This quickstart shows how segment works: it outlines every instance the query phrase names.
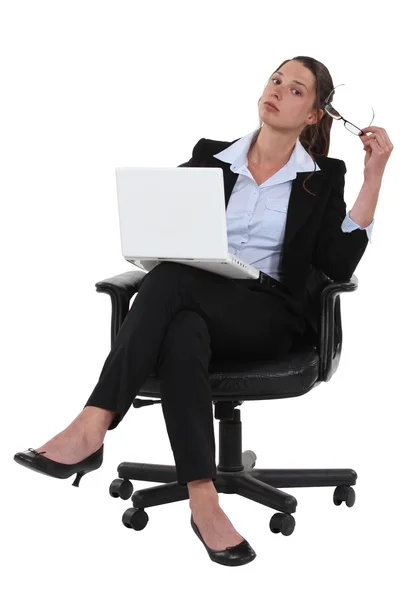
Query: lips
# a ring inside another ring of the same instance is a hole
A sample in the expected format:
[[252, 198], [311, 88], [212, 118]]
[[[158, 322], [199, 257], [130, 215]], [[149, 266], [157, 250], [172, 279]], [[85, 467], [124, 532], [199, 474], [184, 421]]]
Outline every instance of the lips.
[[278, 111], [279, 110], [273, 103], [269, 102], [265, 102], [264, 104], [268, 105]]

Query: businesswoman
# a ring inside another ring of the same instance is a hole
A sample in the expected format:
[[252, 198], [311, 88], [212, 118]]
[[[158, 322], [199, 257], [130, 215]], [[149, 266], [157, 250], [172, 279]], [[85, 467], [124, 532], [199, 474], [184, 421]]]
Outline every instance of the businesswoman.
[[352, 209], [347, 213], [343, 197], [345, 161], [328, 157], [332, 120], [325, 103], [334, 88], [331, 76], [325, 66], [311, 57], [298, 56], [282, 63], [269, 79], [258, 102], [260, 128], [233, 142], [222, 142], [201, 138], [194, 148], [191, 160], [178, 166], [207, 166], [223, 168], [229, 250], [260, 269], [261, 280], [236, 280], [189, 266], [170, 262], [159, 264], [146, 274], [103, 367], [98, 382], [83, 409], [68, 427], [40, 447], [17, 453], [14, 457], [19, 464], [54, 477], [65, 478], [77, 473], [76, 486], [83, 474], [100, 467], [103, 457], [103, 442], [106, 432], [117, 427], [146, 379], [156, 370], [161, 381], [163, 413], [176, 465], [178, 482], [188, 488], [193, 529], [207, 547], [210, 557], [221, 564], [238, 565], [254, 560], [255, 552], [235, 528], [221, 507], [215, 486], [216, 472], [212, 404], [208, 368], [211, 357], [277, 357], [289, 351], [295, 334], [305, 331], [304, 304], [306, 278], [311, 264], [320, 268], [332, 279], [351, 277], [369, 242], [382, 176], [393, 147], [385, 130], [377, 126], [366, 127], [360, 137], [365, 153], [364, 184]]

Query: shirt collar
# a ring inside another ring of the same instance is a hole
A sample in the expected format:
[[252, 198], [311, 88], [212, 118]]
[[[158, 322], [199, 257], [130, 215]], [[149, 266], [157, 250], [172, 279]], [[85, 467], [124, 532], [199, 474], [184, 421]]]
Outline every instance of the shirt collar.
[[[285, 181], [289, 181], [296, 178], [298, 172], [310, 171], [314, 171], [314, 163], [311, 157], [305, 149], [297, 137], [294, 149], [287, 163], [276, 173], [265, 182], [265, 185], [274, 185]], [[244, 173], [247, 169], [248, 165], [247, 154], [254, 136], [260, 130], [258, 128], [241, 138], [222, 151], [212, 156], [220, 160], [231, 164], [230, 170], [236, 173]], [[320, 171], [320, 167], [316, 163], [315, 170]]]

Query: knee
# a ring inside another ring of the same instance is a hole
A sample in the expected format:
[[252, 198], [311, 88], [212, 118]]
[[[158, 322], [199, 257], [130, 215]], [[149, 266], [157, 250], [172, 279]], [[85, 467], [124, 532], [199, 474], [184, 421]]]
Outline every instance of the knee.
[[193, 267], [179, 263], [169, 262], [163, 262], [158, 264], [146, 274], [142, 281], [143, 283], [146, 279], [146, 288], [149, 284], [157, 286], [162, 286], [167, 289], [171, 286], [177, 286], [190, 281], [191, 282], [193, 278]]
[[180, 342], [184, 342], [185, 345], [191, 345], [194, 341], [205, 339], [208, 343], [210, 340], [209, 331], [206, 323], [202, 316], [194, 310], [185, 309], [178, 312], [171, 321], [168, 327], [165, 337], [169, 344], [174, 345], [180, 344]]
[[199, 352], [199, 348], [210, 357], [210, 336], [206, 322], [200, 314], [192, 310], [180, 310], [174, 317], [169, 324], [164, 338], [161, 353], [170, 357], [173, 357], [181, 362], [187, 357], [191, 357]]
[[158, 277], [164, 274], [167, 276], [173, 276], [176, 274], [180, 275], [183, 273], [190, 272], [194, 268], [185, 264], [166, 261], [168, 262], [162, 262], [156, 265], [148, 274], [149, 276], [152, 275]]

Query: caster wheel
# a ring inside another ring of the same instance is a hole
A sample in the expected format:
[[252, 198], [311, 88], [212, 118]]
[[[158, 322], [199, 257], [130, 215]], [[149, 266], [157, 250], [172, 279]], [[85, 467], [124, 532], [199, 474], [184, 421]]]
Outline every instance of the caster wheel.
[[146, 512], [141, 508], [133, 508], [126, 509], [122, 517], [122, 522], [127, 528], [131, 528], [135, 530], [142, 530], [147, 524], [149, 518]]
[[242, 463], [243, 465], [247, 464], [249, 465], [249, 469], [253, 469], [256, 463], [257, 457], [255, 453], [251, 450], [244, 450], [242, 454]]
[[275, 513], [272, 517], [270, 521], [270, 528], [273, 533], [281, 533], [286, 536], [290, 535], [293, 533], [295, 526], [295, 520], [293, 516], [289, 514], [281, 513]]
[[130, 480], [114, 479], [110, 485], [109, 490], [110, 495], [115, 498], [119, 497], [125, 500], [129, 498], [132, 494], [134, 488]]
[[333, 499], [335, 505], [340, 505], [344, 500], [348, 507], [352, 507], [355, 502], [355, 492], [353, 488], [349, 486], [344, 485], [336, 487], [334, 492]]

